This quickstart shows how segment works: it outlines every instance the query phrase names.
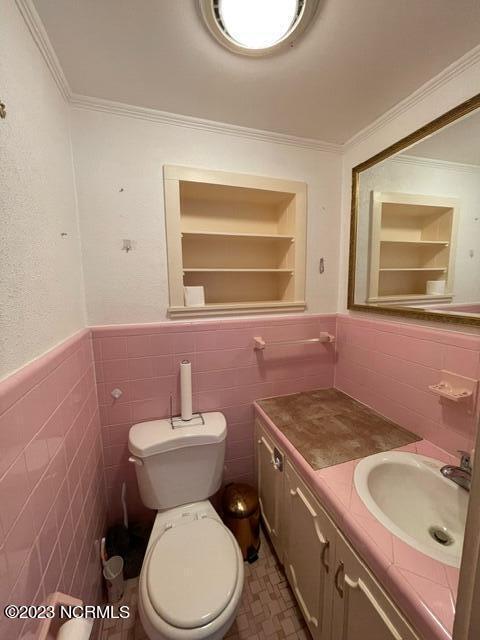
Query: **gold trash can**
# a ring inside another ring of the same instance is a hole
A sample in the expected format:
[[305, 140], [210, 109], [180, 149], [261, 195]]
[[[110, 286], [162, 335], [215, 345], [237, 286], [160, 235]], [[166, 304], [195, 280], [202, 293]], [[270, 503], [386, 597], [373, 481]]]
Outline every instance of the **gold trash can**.
[[258, 496], [256, 490], [252, 487], [246, 484], [238, 483], [231, 483], [225, 487], [222, 499], [222, 508], [225, 524], [231, 530], [239, 545], [244, 559], [251, 563], [257, 560], [260, 543], [260, 513]]

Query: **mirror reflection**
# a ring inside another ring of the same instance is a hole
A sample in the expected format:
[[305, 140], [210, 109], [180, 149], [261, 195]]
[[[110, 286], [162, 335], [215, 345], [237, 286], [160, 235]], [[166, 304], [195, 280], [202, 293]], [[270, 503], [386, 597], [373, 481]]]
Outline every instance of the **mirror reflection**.
[[405, 307], [442, 313], [480, 317], [480, 109], [399, 153], [359, 173], [359, 188], [357, 220], [355, 288], [354, 299], [356, 304]]

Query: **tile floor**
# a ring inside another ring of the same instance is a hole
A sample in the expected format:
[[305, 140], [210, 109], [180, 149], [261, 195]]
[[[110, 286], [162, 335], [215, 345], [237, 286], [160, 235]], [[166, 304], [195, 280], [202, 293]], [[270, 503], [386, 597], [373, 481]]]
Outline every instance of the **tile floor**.
[[[281, 568], [269, 543], [262, 534], [262, 541], [258, 560], [252, 564], [245, 563], [245, 585], [241, 604], [236, 621], [225, 637], [226, 640], [310, 640], [310, 635]], [[137, 587], [138, 579], [128, 580], [123, 601], [118, 604], [126, 604], [130, 605], [131, 617], [127, 620], [105, 620], [100, 635], [100, 640], [148, 640], [137, 615]]]

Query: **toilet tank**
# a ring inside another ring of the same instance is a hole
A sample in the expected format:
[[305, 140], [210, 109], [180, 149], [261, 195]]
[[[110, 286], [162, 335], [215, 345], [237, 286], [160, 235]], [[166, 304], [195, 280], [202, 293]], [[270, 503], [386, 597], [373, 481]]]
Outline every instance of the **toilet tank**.
[[145, 506], [157, 510], [164, 510], [192, 502], [204, 500], [212, 495], [220, 488], [224, 465], [226, 430], [226, 420], [221, 412], [202, 413], [202, 418], [195, 417], [191, 420], [173, 428], [170, 419], [165, 419], [139, 423], [132, 426], [129, 433], [129, 450], [132, 455], [130, 459], [135, 465], [140, 495]]

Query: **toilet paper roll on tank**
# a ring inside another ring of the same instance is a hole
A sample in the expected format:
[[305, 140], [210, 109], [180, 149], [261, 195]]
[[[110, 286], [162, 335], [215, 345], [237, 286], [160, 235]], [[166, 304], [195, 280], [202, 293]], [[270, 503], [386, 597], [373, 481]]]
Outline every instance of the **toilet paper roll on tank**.
[[180, 375], [181, 397], [181, 419], [184, 421], [188, 421], [192, 419], [192, 383], [191, 362], [187, 360], [183, 360], [180, 365]]

